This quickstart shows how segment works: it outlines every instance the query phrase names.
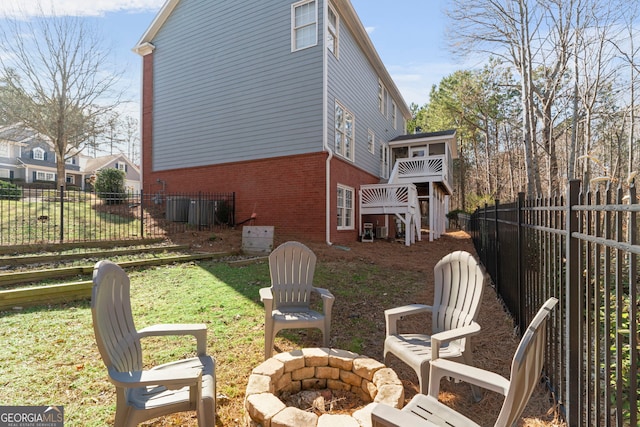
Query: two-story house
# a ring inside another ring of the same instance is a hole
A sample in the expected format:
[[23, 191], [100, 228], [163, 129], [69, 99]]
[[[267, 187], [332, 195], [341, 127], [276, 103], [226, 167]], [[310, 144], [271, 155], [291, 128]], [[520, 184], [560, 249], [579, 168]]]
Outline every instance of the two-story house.
[[[0, 127], [0, 179], [7, 179], [13, 181], [28, 183], [41, 183], [46, 184], [55, 183], [57, 178], [56, 155], [49, 139], [28, 128], [17, 125]], [[66, 160], [66, 182], [71, 185], [81, 186], [82, 176], [79, 165], [79, 155], [75, 155]]]
[[83, 172], [85, 185], [86, 186], [91, 177], [97, 175], [100, 171], [111, 168], [120, 170], [124, 173], [125, 179], [124, 185], [127, 192], [137, 193], [141, 190], [140, 173], [139, 168], [133, 163], [123, 153], [96, 157], [81, 156], [80, 159], [81, 168]]
[[[55, 187], [57, 180], [57, 173], [56, 154], [50, 140], [31, 129], [18, 125], [0, 127], [0, 179], [26, 184], [38, 184]], [[112, 155], [93, 158], [77, 152], [65, 159], [65, 178], [67, 186], [85, 189], [90, 177], [103, 169], [114, 168], [122, 170], [125, 174], [125, 185], [129, 191], [136, 192], [140, 190], [140, 172], [138, 167], [134, 164], [123, 154]]]
[[360, 236], [362, 221], [388, 221], [388, 215], [394, 215], [406, 222], [408, 230], [420, 230], [420, 214], [416, 214], [417, 190], [410, 215], [387, 212], [380, 208], [362, 212], [359, 193], [363, 186], [388, 182], [393, 167], [391, 149], [396, 142], [399, 148], [411, 146], [410, 139], [403, 140], [410, 111], [381, 60], [349, 0], [322, 0], [278, 1], [168, 0], [134, 48], [142, 57], [143, 69], [142, 102], [142, 180], [145, 193], [206, 191], [236, 193], [236, 216], [240, 219], [255, 215], [257, 223], [272, 225], [283, 234], [336, 243], [353, 242]]

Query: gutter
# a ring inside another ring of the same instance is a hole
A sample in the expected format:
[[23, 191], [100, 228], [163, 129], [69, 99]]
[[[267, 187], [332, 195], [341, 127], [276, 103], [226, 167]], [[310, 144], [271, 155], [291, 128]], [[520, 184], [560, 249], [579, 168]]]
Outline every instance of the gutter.
[[325, 191], [325, 237], [327, 245], [333, 245], [330, 237], [331, 211], [330, 207], [331, 187], [331, 172], [330, 164], [333, 157], [333, 152], [328, 143], [328, 129], [327, 131], [328, 116], [328, 52], [326, 44], [326, 34], [328, 25], [326, 17], [328, 16], [328, 2], [324, 0], [323, 5], [323, 30], [322, 44], [323, 54], [323, 93], [322, 97], [323, 113], [323, 148], [328, 154], [326, 161], [325, 176], [326, 174]]

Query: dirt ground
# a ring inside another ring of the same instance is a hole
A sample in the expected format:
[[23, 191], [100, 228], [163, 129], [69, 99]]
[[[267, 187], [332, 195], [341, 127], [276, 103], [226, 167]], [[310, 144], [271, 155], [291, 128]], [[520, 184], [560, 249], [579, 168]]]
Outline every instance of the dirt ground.
[[[323, 242], [305, 242], [316, 254], [320, 263], [361, 262], [424, 273], [425, 285], [424, 293], [415, 296], [415, 300], [406, 303], [430, 303], [433, 297], [427, 284], [433, 282], [433, 266], [445, 255], [456, 250], [465, 250], [475, 254], [475, 250], [468, 234], [462, 231], [450, 231], [436, 241], [430, 243], [426, 234], [422, 240], [407, 248], [402, 242], [377, 240], [372, 243], [354, 242], [350, 245], [330, 246]], [[492, 286], [485, 291], [478, 321], [482, 327], [481, 333], [473, 339], [475, 365], [498, 373], [508, 378], [511, 361], [519, 340], [510, 317], [505, 311]], [[478, 403], [473, 402], [468, 384], [442, 381], [440, 400], [483, 425], [493, 425], [504, 399], [496, 393], [486, 392], [482, 401]], [[241, 230], [216, 230], [203, 232], [189, 232], [173, 237], [174, 243], [189, 244], [195, 251], [240, 251], [242, 244]], [[533, 395], [523, 414], [522, 426], [563, 426], [548, 392], [541, 384]], [[395, 370], [405, 386], [406, 402], [418, 391], [418, 382], [415, 373], [398, 360], [391, 358], [389, 365]], [[378, 349], [378, 354], [369, 355], [382, 360], [384, 330], [379, 336], [370, 337], [370, 347]], [[275, 234], [274, 247], [285, 241], [295, 239]], [[340, 307], [336, 303], [332, 317], [336, 319], [347, 317], [348, 313], [335, 312]], [[411, 329], [425, 319], [415, 319], [402, 326]], [[340, 335], [340, 328], [332, 328], [332, 335]], [[373, 317], [380, 313], [369, 313]]]

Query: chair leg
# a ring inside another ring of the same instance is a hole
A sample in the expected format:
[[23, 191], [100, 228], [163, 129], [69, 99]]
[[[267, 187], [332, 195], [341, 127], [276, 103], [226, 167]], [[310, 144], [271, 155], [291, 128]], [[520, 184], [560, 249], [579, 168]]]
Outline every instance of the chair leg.
[[265, 321], [265, 345], [264, 349], [265, 361], [271, 357], [273, 349], [274, 335], [275, 337], [274, 327], [271, 319]]
[[[479, 402], [483, 397], [482, 389], [475, 385], [471, 384], [470, 385], [472, 390], [472, 394], [475, 402]], [[465, 364], [469, 366], [473, 366], [472, 356], [470, 350], [463, 352], [463, 359]]]
[[329, 348], [330, 346], [330, 341], [329, 330], [325, 328], [325, 329], [322, 330], [323, 336], [323, 346]]
[[428, 389], [429, 385], [430, 365], [430, 361], [423, 361], [420, 366], [420, 372], [416, 371], [417, 376], [418, 374], [420, 393], [427, 395], [429, 391]]

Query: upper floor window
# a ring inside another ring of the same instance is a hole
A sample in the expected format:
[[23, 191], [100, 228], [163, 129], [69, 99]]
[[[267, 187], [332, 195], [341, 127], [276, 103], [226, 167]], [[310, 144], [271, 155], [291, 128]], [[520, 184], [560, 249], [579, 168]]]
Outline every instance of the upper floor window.
[[117, 163], [116, 165], [117, 169], [122, 171], [126, 172], [126, 164], [124, 163]]
[[346, 109], [336, 101], [335, 106], [335, 153], [352, 161], [354, 157], [354, 117], [352, 113]]
[[369, 129], [368, 132], [367, 143], [368, 149], [371, 154], [375, 154], [375, 135], [373, 131]]
[[75, 159], [72, 157], [68, 158], [65, 159], [65, 164], [71, 164], [71, 165], [75, 164]]
[[387, 115], [387, 92], [386, 88], [380, 80], [379, 79], [378, 88], [378, 99], [379, 109], [381, 113], [385, 116]]
[[384, 179], [389, 179], [389, 145], [383, 142], [380, 145], [380, 177]]
[[392, 125], [394, 129], [397, 129], [396, 118], [397, 109], [396, 105], [394, 101], [392, 101], [392, 105], [391, 114]]
[[44, 150], [40, 148], [34, 148], [33, 151], [33, 159], [38, 160], [45, 160]]
[[328, 11], [328, 33], [327, 46], [330, 52], [332, 52], [338, 58], [338, 37], [339, 19], [337, 14], [330, 4]]
[[0, 142], [0, 157], [9, 157], [9, 144], [6, 142]]
[[305, 0], [292, 5], [292, 51], [295, 51], [313, 46], [317, 44], [317, 6], [315, 0]]

